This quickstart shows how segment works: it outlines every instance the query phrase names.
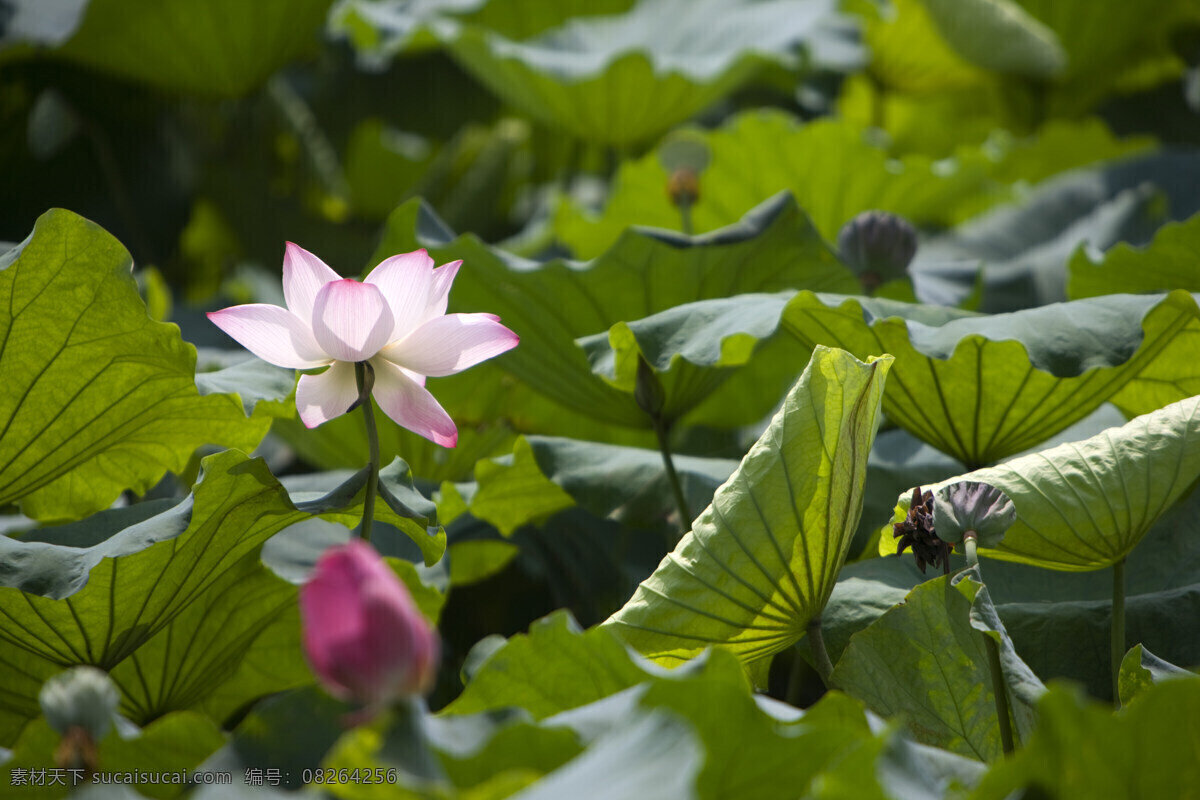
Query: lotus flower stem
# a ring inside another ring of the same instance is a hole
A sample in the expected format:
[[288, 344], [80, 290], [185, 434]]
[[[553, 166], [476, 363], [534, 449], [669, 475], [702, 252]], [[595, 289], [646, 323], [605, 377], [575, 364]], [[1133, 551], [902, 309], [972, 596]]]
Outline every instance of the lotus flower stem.
[[[1003, 751], [1007, 756], [1015, 752], [1015, 746], [1006, 685], [1004, 680], [998, 645], [990, 635], [981, 631], [987, 655]], [[963, 538], [966, 559], [968, 566], [978, 568], [977, 535], [974, 531], [967, 531]]]
[[834, 668], [826, 647], [823, 636], [821, 615], [817, 615], [809, 621], [806, 630], [814, 657], [816, 669], [827, 689], [833, 688], [832, 675]]
[[681, 232], [689, 236], [693, 235], [693, 230], [691, 210], [691, 202], [681, 202], [678, 204], [681, 224]]
[[359, 393], [358, 403], [363, 410], [369, 449], [369, 471], [363, 508], [363, 514], [359, 532], [361, 538], [365, 541], [370, 541], [380, 464], [380, 452], [378, 436], [371, 395], [374, 382], [374, 370], [367, 361], [355, 362], [355, 375]]
[[673, 464], [669, 442], [669, 428], [659, 417], [655, 416], [653, 426], [658, 441], [666, 475], [670, 484], [680, 518], [680, 537], [689, 532], [693, 518], [684, 494], [680, 480]]
[[1121, 707], [1119, 688], [1119, 677], [1120, 667], [1125, 651], [1125, 561], [1123, 557], [1113, 565], [1113, 585], [1111, 635], [1111, 674], [1114, 706]]

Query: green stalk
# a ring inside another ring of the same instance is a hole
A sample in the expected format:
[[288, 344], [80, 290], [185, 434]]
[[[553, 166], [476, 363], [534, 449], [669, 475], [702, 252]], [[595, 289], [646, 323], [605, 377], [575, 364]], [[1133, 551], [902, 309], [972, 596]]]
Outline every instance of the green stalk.
[[355, 367], [356, 380], [359, 393], [358, 404], [363, 410], [369, 449], [369, 471], [364, 501], [362, 521], [360, 527], [360, 537], [366, 541], [370, 541], [380, 464], [380, 451], [377, 431], [371, 396], [374, 380], [374, 372], [368, 362], [356, 362]]
[[814, 657], [815, 667], [827, 689], [833, 688], [832, 679], [833, 665], [824, 642], [821, 617], [818, 615], [809, 621], [806, 630]]
[[689, 508], [677, 473], [674, 467], [669, 444], [669, 432], [667, 427], [658, 416], [652, 417], [654, 430], [657, 437], [665, 471], [673, 493], [678, 512], [680, 516], [680, 537], [691, 531], [692, 515]]
[[1120, 667], [1125, 651], [1125, 585], [1124, 574], [1125, 562], [1123, 558], [1113, 565], [1113, 585], [1111, 635], [1111, 674], [1114, 705], [1120, 709], [1119, 678]]
[[680, 212], [681, 230], [685, 235], [691, 236], [693, 232], [691, 209], [691, 203], [685, 200], [677, 204]]
[[[1015, 752], [1015, 746], [1006, 684], [1004, 680], [998, 645], [990, 635], [981, 631], [985, 644], [1003, 751], [1007, 756]], [[969, 531], [964, 534], [964, 549], [969, 567], [978, 567], [977, 534], [973, 531]]]

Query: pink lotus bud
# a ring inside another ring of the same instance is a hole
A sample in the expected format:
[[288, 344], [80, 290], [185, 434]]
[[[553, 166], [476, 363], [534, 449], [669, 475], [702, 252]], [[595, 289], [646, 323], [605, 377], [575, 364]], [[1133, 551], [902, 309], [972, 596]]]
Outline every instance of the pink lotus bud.
[[425, 693], [432, 687], [439, 658], [439, 645], [436, 633], [416, 607], [408, 591], [371, 545], [357, 539], [328, 550], [319, 558], [313, 574], [299, 592], [304, 644], [311, 666], [328, 692], [338, 698], [352, 700], [377, 708], [397, 698]]

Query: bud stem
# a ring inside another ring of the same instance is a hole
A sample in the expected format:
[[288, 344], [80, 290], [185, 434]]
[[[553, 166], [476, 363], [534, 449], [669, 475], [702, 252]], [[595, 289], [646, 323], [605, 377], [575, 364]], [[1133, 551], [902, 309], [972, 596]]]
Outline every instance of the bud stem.
[[[1006, 684], [1004, 678], [998, 645], [990, 635], [981, 631], [987, 656], [1003, 752], [1008, 756], [1015, 751], [1015, 745]], [[968, 567], [975, 567], [981, 582], [983, 577], [978, 573], [977, 532], [973, 530], [967, 530], [963, 537], [964, 548]]]
[[668, 425], [657, 415], [652, 415], [653, 426], [658, 441], [666, 475], [670, 484], [680, 518], [680, 538], [691, 530], [691, 524], [693, 517], [688, 506], [681, 484], [680, 480], [674, 467], [669, 444]]
[[681, 230], [683, 234], [690, 236], [693, 234], [692, 218], [691, 213], [691, 202], [685, 199], [681, 199], [677, 204], [680, 212]]
[[369, 449], [369, 471], [363, 508], [363, 514], [359, 534], [363, 540], [370, 541], [380, 464], [380, 451], [376, 424], [371, 396], [374, 380], [374, 371], [368, 362], [355, 362], [356, 380], [359, 392], [359, 404], [363, 410]]

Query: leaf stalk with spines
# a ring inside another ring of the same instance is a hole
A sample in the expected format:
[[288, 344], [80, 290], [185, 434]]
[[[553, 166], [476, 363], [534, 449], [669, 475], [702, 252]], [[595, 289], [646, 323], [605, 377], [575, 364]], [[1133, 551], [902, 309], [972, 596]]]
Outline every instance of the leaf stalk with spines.
[[822, 617], [818, 615], [810, 620], [806, 627], [806, 631], [814, 657], [815, 666], [827, 690], [833, 688], [832, 679], [833, 665], [824, 641], [822, 629]]
[[[1006, 755], [1010, 755], [1016, 750], [1012, 727], [1006, 685], [1004, 680], [998, 645], [992, 637], [981, 631], [987, 655], [1003, 751]], [[975, 531], [968, 531], [964, 534], [963, 541], [968, 567], [978, 570], [977, 535]]]
[[355, 362], [355, 374], [359, 395], [356, 405], [363, 409], [369, 452], [369, 469], [364, 500], [362, 520], [359, 530], [359, 537], [366, 541], [370, 541], [381, 459], [379, 441], [371, 394], [374, 383], [374, 370], [368, 362]]

